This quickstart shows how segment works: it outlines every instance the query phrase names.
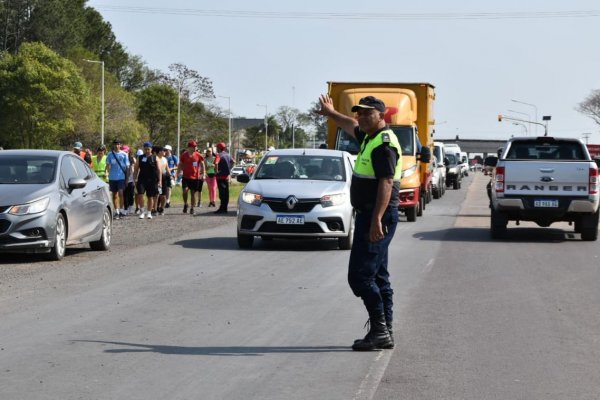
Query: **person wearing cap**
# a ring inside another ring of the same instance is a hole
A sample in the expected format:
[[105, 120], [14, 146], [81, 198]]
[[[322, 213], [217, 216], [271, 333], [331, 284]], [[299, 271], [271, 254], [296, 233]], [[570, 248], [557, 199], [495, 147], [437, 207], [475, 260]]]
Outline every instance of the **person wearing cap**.
[[384, 117], [386, 109], [383, 101], [372, 96], [364, 97], [350, 110], [356, 113], [357, 119], [342, 114], [334, 109], [333, 102], [329, 96], [323, 94], [319, 99], [321, 108], [315, 112], [331, 119], [342, 129], [350, 135], [356, 138], [361, 145], [353, 171], [350, 200], [356, 211], [355, 229], [349, 262], [348, 281], [353, 293], [362, 299], [369, 315], [370, 329], [365, 337], [354, 342], [351, 349], [358, 351], [369, 351], [394, 348], [394, 343], [392, 334], [393, 308], [393, 290], [390, 283], [388, 267], [388, 248], [395, 232], [398, 219], [399, 190], [402, 167], [401, 149], [398, 139], [394, 133], [386, 124]]
[[75, 142], [73, 145], [73, 152], [78, 155], [91, 167], [92, 167], [92, 155], [90, 150], [88, 149], [84, 149], [82, 143], [80, 142]]
[[94, 171], [98, 177], [105, 181], [107, 180], [107, 175], [106, 171], [107, 167], [106, 162], [106, 148], [104, 145], [100, 145], [97, 149], [96, 154], [92, 156], [92, 167]]
[[196, 205], [196, 192], [201, 191], [205, 172], [205, 168], [204, 159], [200, 153], [196, 151], [197, 145], [196, 140], [190, 140], [187, 144], [187, 148], [181, 155], [179, 164], [177, 170], [177, 176], [181, 173], [183, 174], [182, 183], [183, 192], [182, 193], [184, 202], [183, 213], [188, 213], [188, 192], [191, 192], [191, 206], [189, 209], [191, 215], [194, 215], [194, 205]]
[[213, 213], [218, 214], [222, 214], [227, 213], [227, 211], [229, 200], [229, 187], [230, 171], [234, 164], [233, 160], [227, 151], [225, 143], [221, 142], [216, 145], [218, 155], [217, 170], [216, 175], [220, 204], [219, 208]]
[[169, 208], [170, 206], [171, 195], [172, 187], [175, 183], [177, 177], [176, 174], [177, 168], [179, 161], [178, 157], [172, 153], [172, 146], [168, 145], [164, 146], [165, 153], [165, 157], [168, 163], [168, 167], [171, 172], [171, 176], [169, 177], [170, 183], [163, 192], [166, 198], [165, 208]]
[[[138, 157], [135, 172], [135, 178], [138, 201], [141, 210], [139, 217], [141, 220], [145, 217], [152, 220], [152, 211], [156, 211], [156, 200], [159, 193], [158, 187], [162, 185], [162, 178], [157, 160], [156, 155], [152, 153], [152, 142], [145, 142], [143, 146], [143, 154]], [[146, 195], [147, 203], [147, 210], [144, 210], [144, 194]]]
[[109, 188], [112, 194], [113, 204], [116, 210], [115, 219], [120, 219], [121, 217], [126, 215], [126, 211], [124, 201], [124, 190], [126, 185], [127, 175], [130, 164], [127, 154], [121, 151], [121, 141], [118, 139], [113, 139], [113, 147], [107, 156], [106, 161], [109, 180]]

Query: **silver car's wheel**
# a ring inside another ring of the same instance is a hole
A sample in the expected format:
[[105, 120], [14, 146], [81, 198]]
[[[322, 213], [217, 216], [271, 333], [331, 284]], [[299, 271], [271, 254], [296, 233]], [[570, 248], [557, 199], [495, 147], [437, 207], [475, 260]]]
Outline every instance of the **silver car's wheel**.
[[238, 232], [237, 237], [238, 247], [241, 249], [249, 249], [252, 247], [254, 240], [254, 236], [252, 235], [243, 235], [239, 233]]
[[112, 219], [110, 211], [106, 208], [103, 215], [102, 232], [100, 239], [97, 241], [90, 242], [91, 249], [98, 251], [105, 251], [110, 248], [112, 233]]
[[55, 261], [61, 260], [65, 254], [67, 234], [66, 224], [63, 215], [59, 213], [58, 216], [55, 229], [55, 242], [54, 246], [50, 249], [50, 253], [48, 255], [48, 259]]

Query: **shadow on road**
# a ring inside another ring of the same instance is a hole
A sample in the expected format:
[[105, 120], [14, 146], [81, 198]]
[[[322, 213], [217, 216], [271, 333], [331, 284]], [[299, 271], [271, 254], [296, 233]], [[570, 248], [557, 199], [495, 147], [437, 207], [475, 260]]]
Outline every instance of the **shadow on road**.
[[[309, 251], [338, 250], [338, 241], [334, 239], [323, 239], [319, 240], [311, 239], [276, 239], [266, 240], [256, 237], [252, 249], [239, 251], [249, 251], [253, 250], [258, 251]], [[238, 250], [237, 238], [229, 237], [216, 237], [212, 238], [205, 238], [181, 240], [173, 243], [174, 245], [181, 246], [185, 248], [196, 249], [223, 250]]]
[[508, 227], [506, 239], [491, 239], [489, 228], [485, 228], [475, 227], [471, 228], [467, 227], [456, 227], [443, 230], [424, 232], [418, 232], [413, 235], [414, 238], [422, 240], [443, 241], [470, 242], [516, 242], [539, 243], [555, 243], [569, 241], [579, 241], [580, 235], [560, 229], [528, 227]]
[[291, 354], [345, 352], [353, 351], [347, 346], [297, 346], [293, 347], [289, 346], [257, 347], [232, 346], [224, 347], [195, 347], [141, 344], [122, 342], [87, 340], [74, 340], [71, 342], [96, 343], [109, 345], [125, 346], [129, 348], [117, 348], [104, 350], [105, 353], [119, 354], [120, 353], [142, 353], [149, 352], [170, 355], [197, 355], [220, 356], [262, 356], [268, 354], [284, 353]]

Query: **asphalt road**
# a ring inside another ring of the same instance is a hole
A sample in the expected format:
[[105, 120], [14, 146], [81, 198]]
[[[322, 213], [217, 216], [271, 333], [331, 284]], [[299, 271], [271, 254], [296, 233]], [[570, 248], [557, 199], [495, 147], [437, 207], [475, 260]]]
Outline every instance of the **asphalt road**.
[[[175, 237], [129, 248], [122, 245], [109, 253], [71, 252], [61, 264], [1, 258], [0, 269], [0, 399], [484, 399], [597, 399], [600, 394], [599, 328], [598, 251], [596, 242], [580, 242], [565, 224], [543, 229], [528, 225], [510, 226], [511, 240], [490, 241], [484, 176], [469, 177], [460, 191], [449, 190], [444, 197], [431, 203], [418, 223], [400, 223], [390, 254], [396, 309], [396, 350], [358, 354], [348, 348], [354, 339], [366, 334], [362, 327], [367, 318], [360, 301], [353, 296], [346, 283], [348, 251], [339, 251], [331, 241], [258, 241], [251, 251], [237, 250], [233, 216]], [[190, 216], [176, 215], [184, 223]]]

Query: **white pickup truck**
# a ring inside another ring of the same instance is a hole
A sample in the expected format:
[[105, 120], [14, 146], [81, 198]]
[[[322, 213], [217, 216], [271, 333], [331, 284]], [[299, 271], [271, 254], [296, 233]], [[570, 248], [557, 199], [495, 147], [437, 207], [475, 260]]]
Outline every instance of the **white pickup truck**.
[[491, 238], [501, 238], [506, 236], [508, 221], [532, 221], [543, 227], [550, 226], [553, 222], [566, 221], [574, 224], [575, 232], [580, 233], [582, 241], [597, 241], [599, 216], [599, 197], [598, 166], [591, 158], [585, 145], [580, 139], [545, 137], [522, 137], [510, 139], [499, 157], [488, 157], [485, 164], [495, 168], [489, 192], [491, 205]]

